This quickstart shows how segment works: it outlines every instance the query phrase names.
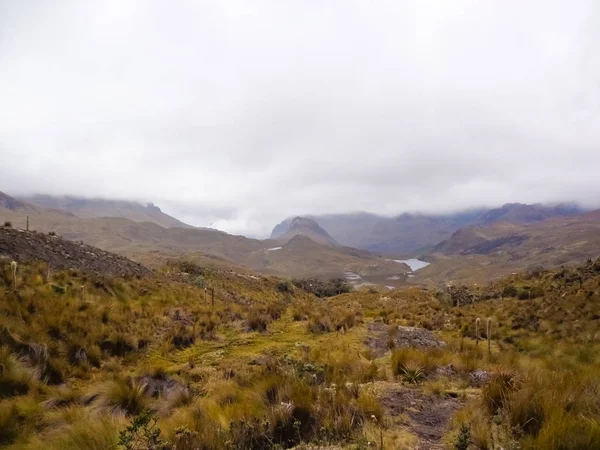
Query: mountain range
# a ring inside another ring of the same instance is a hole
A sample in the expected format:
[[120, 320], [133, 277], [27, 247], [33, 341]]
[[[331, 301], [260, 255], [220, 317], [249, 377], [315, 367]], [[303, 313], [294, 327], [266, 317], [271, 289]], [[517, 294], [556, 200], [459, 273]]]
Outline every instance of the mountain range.
[[[82, 200], [75, 202], [65, 200], [55, 201], [46, 198], [43, 203], [38, 200], [35, 205], [26, 202], [26, 198], [18, 200], [6, 194], [0, 193], [0, 221], [10, 222], [13, 227], [25, 229], [29, 220], [30, 230], [46, 233], [52, 232], [72, 241], [78, 241], [126, 256], [149, 265], [160, 266], [165, 260], [183, 257], [190, 260], [225, 265], [231, 263], [266, 273], [286, 276], [303, 277], [319, 276], [326, 277], [343, 276], [345, 272], [351, 271], [361, 276], [393, 277], [402, 275], [410, 270], [406, 265], [397, 263], [366, 251], [343, 247], [334, 242], [326, 233], [310, 220], [299, 219], [286, 238], [261, 240], [231, 235], [218, 230], [185, 226], [165, 227], [178, 221], [154, 208], [134, 203], [91, 200], [89, 205]], [[62, 206], [63, 209], [47, 208], [41, 205]], [[106, 213], [114, 215], [109, 217], [99, 216]], [[134, 221], [129, 217], [135, 217], [143, 221]]]
[[[440, 242], [451, 237], [453, 233], [464, 227], [475, 225], [484, 225], [504, 221], [519, 223], [531, 223], [554, 217], [570, 216], [584, 213], [584, 209], [574, 204], [561, 204], [552, 206], [537, 204], [530, 205], [515, 203], [510, 203], [498, 208], [488, 209], [481, 208], [444, 215], [411, 214], [406, 213], [393, 217], [389, 217], [366, 213], [335, 214], [305, 217], [312, 219], [336, 241], [343, 245], [377, 252], [395, 254], [401, 253], [416, 254], [429, 252]], [[271, 235], [273, 240], [287, 232], [293, 219], [289, 218], [276, 225]]]
[[189, 228], [194, 228], [177, 219], [162, 212], [160, 208], [151, 203], [145, 205], [140, 203], [131, 201], [100, 199], [91, 199], [69, 196], [58, 197], [46, 195], [35, 195], [28, 197], [20, 197], [17, 199], [23, 203], [47, 209], [56, 209], [70, 212], [81, 218], [118, 217], [128, 219], [135, 222], [147, 222], [154, 223], [166, 228], [176, 227]]
[[[473, 210], [447, 215], [403, 214], [391, 218], [365, 213], [294, 217], [283, 221], [274, 228], [270, 238], [263, 240], [231, 235], [214, 229], [192, 227], [164, 213], [156, 206], [124, 201], [41, 196], [15, 198], [0, 192], [0, 221], [11, 222], [12, 227], [25, 229], [28, 216], [30, 229], [46, 233], [54, 232], [69, 240], [80, 241], [120, 254], [151, 266], [161, 265], [167, 260], [180, 258], [215, 265], [244, 267], [269, 274], [297, 277], [327, 277], [344, 276], [358, 284], [374, 283], [394, 287], [410, 282], [431, 285], [469, 281], [486, 282], [517, 270], [542, 265], [554, 265], [575, 263], [600, 255], [600, 211], [586, 211], [574, 204], [548, 205], [511, 203], [498, 208]], [[432, 264], [413, 272], [402, 258], [416, 256]]]

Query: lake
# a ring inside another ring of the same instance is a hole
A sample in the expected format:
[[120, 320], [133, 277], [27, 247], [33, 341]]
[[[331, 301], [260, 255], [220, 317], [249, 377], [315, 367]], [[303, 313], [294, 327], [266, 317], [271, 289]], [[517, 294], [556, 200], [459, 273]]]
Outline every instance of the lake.
[[394, 260], [395, 262], [407, 264], [411, 269], [413, 272], [423, 268], [431, 264], [428, 262], [413, 258], [410, 259], [402, 260]]

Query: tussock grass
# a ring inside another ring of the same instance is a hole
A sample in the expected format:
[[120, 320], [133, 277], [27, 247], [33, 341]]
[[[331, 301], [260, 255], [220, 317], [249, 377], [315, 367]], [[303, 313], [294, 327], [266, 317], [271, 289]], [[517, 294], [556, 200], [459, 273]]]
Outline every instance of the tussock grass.
[[[0, 443], [11, 448], [112, 448], [129, 420], [147, 407], [156, 415], [164, 436], [180, 449], [285, 448], [309, 443], [367, 445], [383, 436], [385, 449], [417, 446], [415, 435], [406, 427], [407, 417], [391, 419], [372, 386], [385, 381], [439, 400], [464, 401], [464, 406], [452, 420], [444, 442], [452, 446], [462, 422], [470, 426], [472, 443], [479, 448], [570, 449], [597, 449], [600, 408], [600, 337], [597, 330], [600, 284], [600, 272], [589, 266], [582, 282], [569, 283], [570, 272], [540, 272], [523, 278], [519, 275], [492, 287], [501, 293], [505, 282], [516, 288], [516, 295], [502, 300], [486, 294], [483, 300], [457, 308], [441, 301], [432, 293], [415, 287], [383, 294], [375, 291], [351, 292], [325, 299], [317, 298], [299, 287], [270, 278], [256, 278], [199, 267], [170, 266], [164, 277], [144, 280], [103, 279], [69, 271], [54, 273], [52, 283], [67, 288], [59, 293], [45, 280], [46, 266], [20, 264], [18, 291], [10, 289], [11, 278], [0, 278]], [[440, 348], [394, 348], [378, 358], [364, 345], [371, 326], [384, 331], [382, 347], [387, 350], [385, 329], [405, 325], [426, 327], [448, 344]], [[475, 346], [474, 323], [491, 316], [494, 324], [490, 356], [485, 345]], [[204, 286], [215, 287], [215, 305], [204, 299]], [[534, 293], [525, 300], [518, 299], [519, 289]], [[85, 302], [74, 288], [86, 285]]]

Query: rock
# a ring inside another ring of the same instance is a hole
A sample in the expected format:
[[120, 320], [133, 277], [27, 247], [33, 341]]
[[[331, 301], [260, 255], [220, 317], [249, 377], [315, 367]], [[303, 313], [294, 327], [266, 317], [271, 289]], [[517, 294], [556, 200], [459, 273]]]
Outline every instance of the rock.
[[396, 346], [401, 347], [410, 347], [429, 348], [444, 347], [446, 344], [435, 336], [432, 332], [423, 328], [402, 326], [399, 326], [395, 338]]
[[488, 382], [490, 378], [490, 373], [486, 371], [480, 369], [476, 369], [476, 370], [470, 373], [470, 375], [471, 383], [475, 386], [480, 386]]
[[165, 375], [155, 376], [145, 375], [147, 376], [138, 377], [136, 381], [144, 385], [144, 393], [149, 396], [157, 398], [158, 397], [169, 397], [178, 393], [189, 393], [189, 388], [188, 388], [178, 381]]

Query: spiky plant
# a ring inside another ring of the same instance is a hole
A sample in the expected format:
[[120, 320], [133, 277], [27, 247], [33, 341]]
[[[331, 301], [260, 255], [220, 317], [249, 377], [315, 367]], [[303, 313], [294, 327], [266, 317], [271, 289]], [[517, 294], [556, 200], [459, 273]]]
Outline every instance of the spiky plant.
[[407, 382], [411, 384], [417, 384], [422, 381], [425, 377], [425, 372], [423, 367], [409, 362], [410, 363], [403, 364], [400, 368], [400, 373], [403, 379]]

